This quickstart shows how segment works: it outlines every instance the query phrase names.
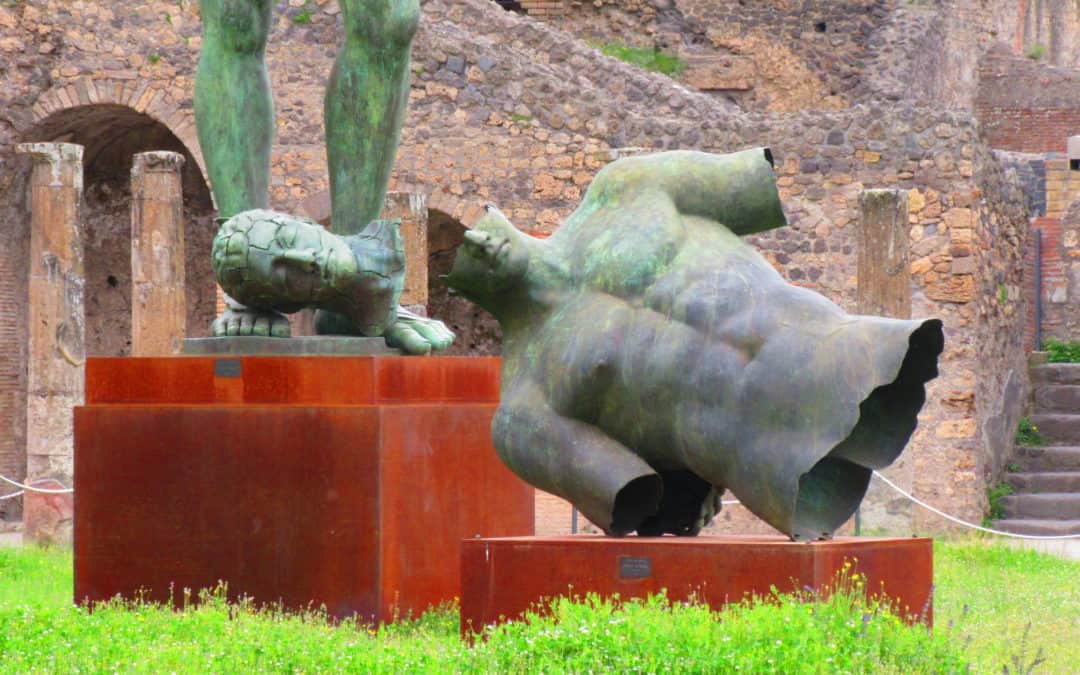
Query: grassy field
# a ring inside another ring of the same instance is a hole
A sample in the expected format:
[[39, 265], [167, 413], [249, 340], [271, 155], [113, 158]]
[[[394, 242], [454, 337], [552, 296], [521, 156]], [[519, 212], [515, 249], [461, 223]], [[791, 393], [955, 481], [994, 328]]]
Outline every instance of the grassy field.
[[71, 560], [69, 552], [0, 548], [0, 672], [235, 672], [239, 671], [470, 672], [609, 672], [872, 672], [876, 673], [949, 672], [1024, 672], [1041, 656], [1035, 672], [1072, 673], [1080, 662], [1080, 565], [1027, 551], [971, 543], [938, 545], [936, 552], [935, 631], [907, 627], [887, 612], [848, 593], [827, 602], [803, 602], [794, 598], [733, 608], [717, 614], [696, 606], [669, 607], [662, 598], [618, 607], [599, 602], [558, 602], [552, 618], [539, 618], [494, 629], [487, 641], [470, 648], [457, 639], [457, 614], [451, 609], [431, 612], [421, 619], [375, 630], [353, 624], [330, 626], [318, 615], [296, 616], [227, 605], [212, 597], [199, 608], [177, 613], [154, 606], [114, 603], [91, 612], [71, 606]]

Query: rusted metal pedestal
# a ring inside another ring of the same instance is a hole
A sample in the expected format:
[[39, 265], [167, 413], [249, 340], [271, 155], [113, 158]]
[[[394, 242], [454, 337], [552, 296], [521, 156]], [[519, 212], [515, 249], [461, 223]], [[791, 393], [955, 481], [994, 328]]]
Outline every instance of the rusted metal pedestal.
[[503, 467], [490, 444], [490, 424], [499, 392], [498, 359], [375, 357], [286, 357], [89, 359], [86, 368], [87, 404], [75, 410], [75, 598], [79, 603], [144, 592], [152, 600], [181, 602], [183, 589], [211, 588], [223, 580], [231, 597], [243, 595], [293, 608], [324, 605], [332, 615], [384, 621], [418, 612], [459, 595], [459, 549], [462, 538], [532, 534], [533, 490]]
[[597, 594], [603, 597], [638, 598], [666, 590], [668, 598], [678, 602], [694, 597], [714, 608], [752, 596], [768, 596], [773, 588], [785, 593], [809, 589], [828, 594], [840, 573], [861, 572], [872, 595], [888, 597], [907, 620], [932, 623], [932, 540], [927, 538], [887, 539], [840, 537], [827, 542], [796, 543], [779, 536], [738, 536], [679, 538], [570, 536], [562, 537], [522, 537], [468, 540], [462, 546], [461, 630], [465, 636], [489, 624], [518, 617], [555, 596]]

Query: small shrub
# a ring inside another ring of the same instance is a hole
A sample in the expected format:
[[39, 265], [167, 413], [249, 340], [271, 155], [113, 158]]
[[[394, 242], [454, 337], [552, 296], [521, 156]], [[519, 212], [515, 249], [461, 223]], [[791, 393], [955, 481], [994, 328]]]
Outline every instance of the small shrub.
[[311, 24], [313, 13], [309, 8], [305, 8], [295, 15], [292, 20], [295, 24], [302, 25]]
[[1046, 46], [1041, 43], [1035, 43], [1026, 50], [1025, 55], [1032, 60], [1041, 60], [1046, 52]]
[[1080, 362], [1080, 342], [1072, 341], [1062, 341], [1050, 338], [1043, 341], [1043, 350], [1048, 352], [1048, 362], [1055, 363], [1075, 363]]
[[1041, 435], [1037, 426], [1033, 424], [1029, 417], [1025, 417], [1019, 421], [1015, 439], [1016, 445], [1029, 446], [1041, 446], [1045, 445], [1045, 440]]
[[161, 57], [158, 53], [152, 53], [148, 56], [148, 60], [151, 65], [155, 65], [161, 61]]
[[988, 510], [985, 522], [999, 520], [1005, 517], [1004, 508], [1001, 501], [1003, 497], [1013, 494], [1014, 490], [1010, 484], [1002, 482], [987, 489], [988, 506]]
[[603, 54], [626, 62], [648, 71], [661, 73], [672, 77], [676, 76], [686, 69], [686, 64], [677, 56], [664, 53], [657, 49], [634, 48], [619, 42], [613, 42], [596, 45]]
[[515, 123], [522, 123], [526, 124], [532, 121], [532, 116], [513, 113], [515, 114], [511, 114], [511, 121]]

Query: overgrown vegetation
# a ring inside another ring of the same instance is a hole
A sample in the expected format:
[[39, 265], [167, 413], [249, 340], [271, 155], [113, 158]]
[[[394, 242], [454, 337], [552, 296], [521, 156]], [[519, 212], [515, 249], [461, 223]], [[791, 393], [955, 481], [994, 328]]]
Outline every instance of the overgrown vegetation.
[[1045, 440], [1041, 435], [1037, 426], [1033, 424], [1030, 418], [1025, 417], [1019, 420], [1016, 434], [1014, 440], [1017, 445], [1026, 446], [1045, 446]]
[[988, 508], [987, 514], [984, 520], [984, 527], [990, 524], [995, 520], [999, 520], [1005, 517], [1004, 508], [1001, 501], [1003, 497], [1013, 494], [1014, 490], [1010, 484], [1002, 482], [987, 488]]
[[[618, 604], [596, 600], [556, 602], [552, 617], [538, 617], [489, 629], [488, 639], [469, 646], [458, 638], [456, 613], [452, 608], [431, 612], [418, 620], [374, 629], [351, 623], [334, 626], [315, 613], [292, 615], [225, 604], [220, 595], [206, 596], [202, 605], [178, 613], [158, 606], [113, 602], [90, 611], [71, 606], [71, 554], [53, 551], [0, 549], [0, 672], [264, 672], [268, 671], [443, 672], [816, 672], [963, 672], [970, 663], [974, 672], [1024, 672], [1044, 654], [1046, 672], [1065, 672], [1080, 659], [1080, 590], [1074, 582], [1080, 565], [1035, 553], [974, 544], [936, 546], [935, 631], [905, 625], [886, 609], [860, 598], [858, 580], [847, 576], [847, 591], [827, 601], [786, 596], [733, 607], [718, 614], [698, 605], [670, 605], [662, 598]], [[1040, 630], [1023, 641], [1025, 625], [1036, 620]]]
[[593, 43], [592, 45], [600, 50], [602, 54], [621, 60], [648, 71], [661, 73], [674, 78], [686, 69], [686, 63], [677, 56], [665, 53], [657, 49], [635, 48], [619, 42], [610, 42], [608, 43]]
[[1027, 48], [1024, 55], [1033, 60], [1040, 60], [1045, 56], [1046, 50], [1046, 45], [1039, 43], [1034, 43]]
[[292, 20], [295, 24], [302, 25], [310, 24], [312, 22], [313, 14], [312, 10], [308, 7], [305, 1], [303, 8], [293, 16]]
[[1043, 341], [1043, 350], [1048, 352], [1048, 362], [1055, 363], [1073, 363], [1080, 362], [1080, 342], [1074, 341], [1061, 341], [1053, 338], [1049, 338]]

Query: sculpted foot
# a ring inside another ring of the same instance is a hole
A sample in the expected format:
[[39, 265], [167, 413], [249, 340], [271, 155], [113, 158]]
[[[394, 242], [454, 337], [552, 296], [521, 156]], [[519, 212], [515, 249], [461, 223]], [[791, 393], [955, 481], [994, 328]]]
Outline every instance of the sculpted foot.
[[441, 321], [420, 316], [402, 308], [398, 308], [397, 319], [385, 335], [386, 344], [391, 347], [399, 348], [409, 354], [420, 355], [444, 349], [452, 344], [455, 336]]
[[215, 337], [232, 336], [289, 337], [291, 333], [289, 321], [287, 317], [276, 312], [256, 310], [245, 306], [226, 296], [226, 309], [212, 322], [212, 333]]

